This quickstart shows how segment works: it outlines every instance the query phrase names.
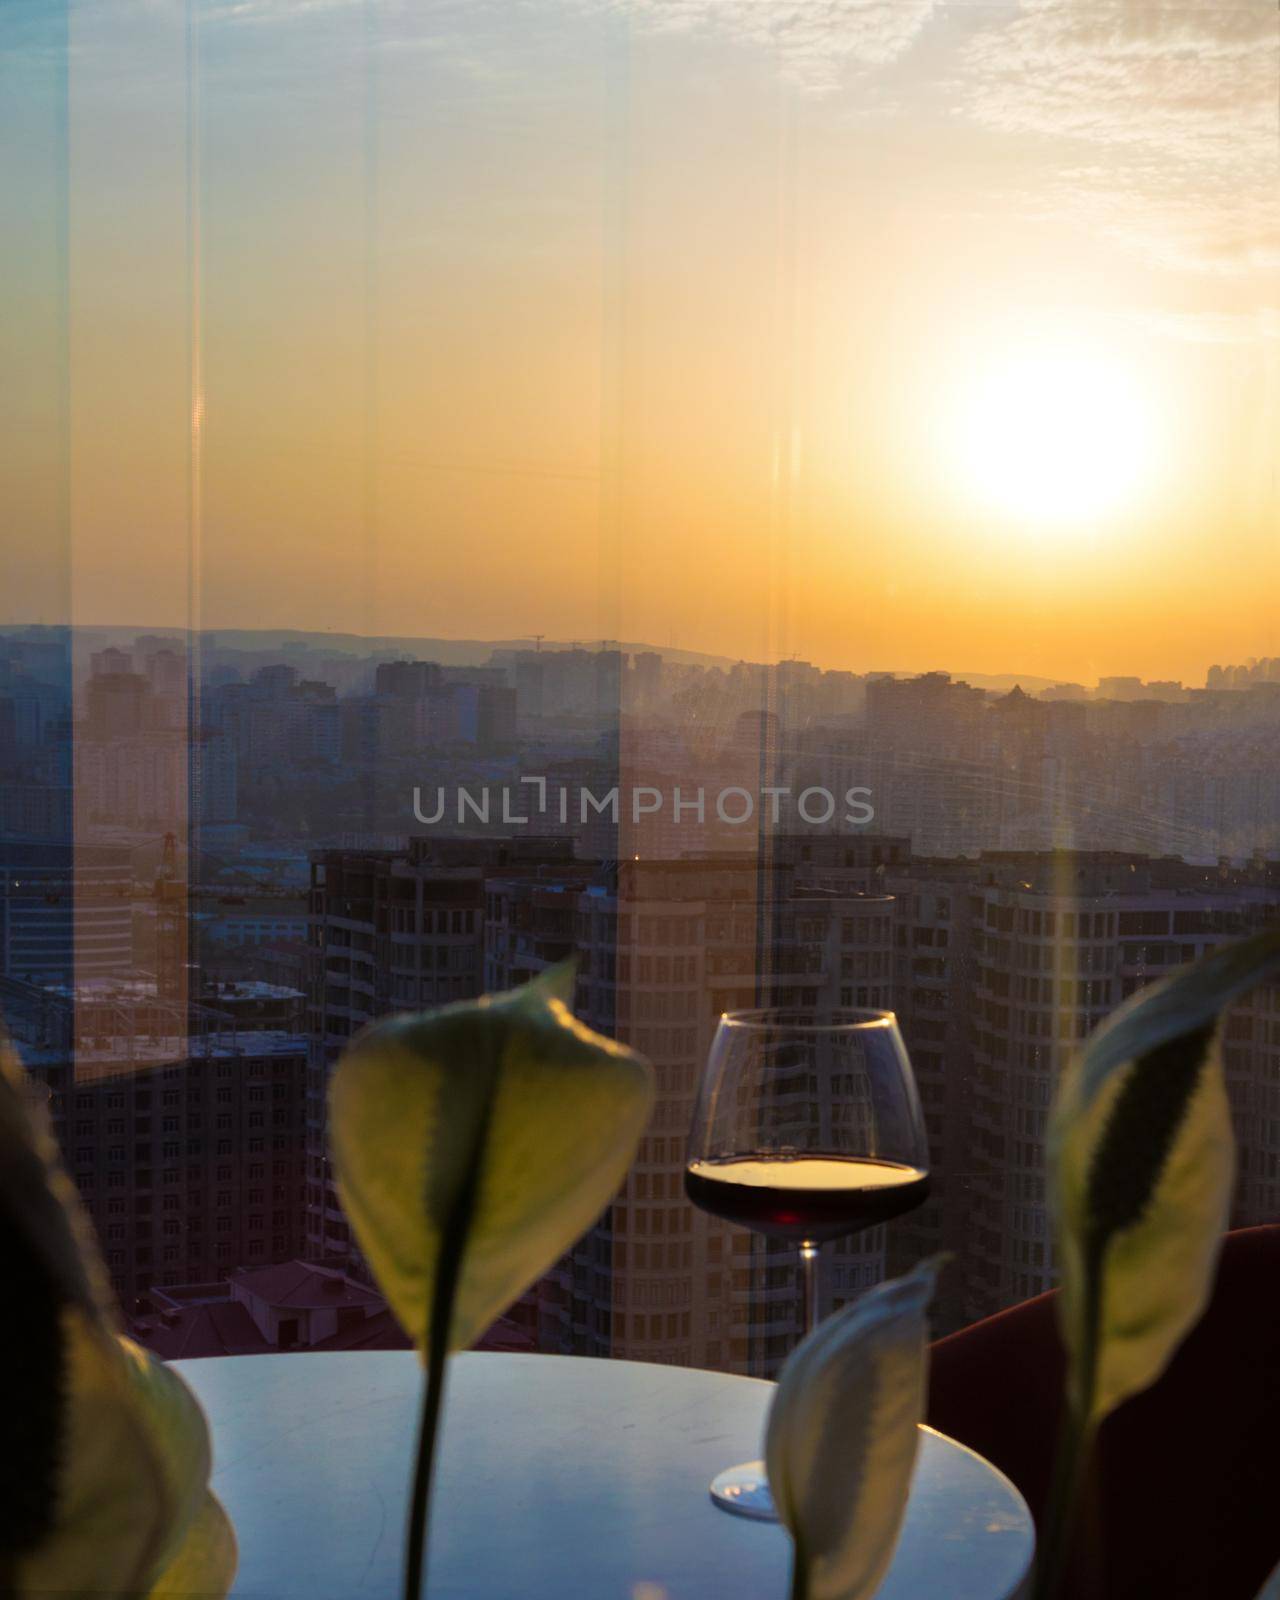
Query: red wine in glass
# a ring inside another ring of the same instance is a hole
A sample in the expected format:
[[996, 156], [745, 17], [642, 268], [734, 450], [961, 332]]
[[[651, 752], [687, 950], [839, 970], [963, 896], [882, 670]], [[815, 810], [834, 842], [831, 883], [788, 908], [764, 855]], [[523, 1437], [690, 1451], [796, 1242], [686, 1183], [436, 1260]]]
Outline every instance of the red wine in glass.
[[867, 1229], [908, 1212], [923, 1203], [929, 1191], [929, 1173], [910, 1163], [834, 1154], [781, 1155], [765, 1152], [693, 1161], [686, 1167], [685, 1184], [688, 1199], [702, 1210], [759, 1233], [799, 1241], [825, 1242]]
[[[818, 1257], [821, 1244], [899, 1217], [924, 1202], [929, 1189], [929, 1155], [922, 1113], [910, 1061], [891, 1011], [766, 1008], [723, 1015], [701, 1078], [689, 1138], [685, 1170], [686, 1193], [694, 1206], [736, 1225], [794, 1242], [801, 1261], [800, 1327], [807, 1333], [818, 1315]], [[722, 1508], [764, 1520], [775, 1516], [762, 1462], [756, 1461], [728, 1469], [712, 1481], [711, 1496]]]

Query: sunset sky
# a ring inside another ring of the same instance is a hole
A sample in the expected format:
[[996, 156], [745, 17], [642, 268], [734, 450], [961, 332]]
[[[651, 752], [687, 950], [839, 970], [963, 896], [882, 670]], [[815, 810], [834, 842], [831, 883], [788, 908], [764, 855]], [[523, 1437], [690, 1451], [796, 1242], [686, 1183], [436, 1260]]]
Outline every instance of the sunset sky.
[[949, 5], [926, 0], [192, 0], [90, 0], [69, 6], [13, 0], [0, 9], [0, 131], [11, 248], [0, 290], [0, 488], [7, 556], [0, 619], [295, 628], [474, 637], [620, 638], [763, 659], [796, 653], [828, 667], [1018, 671], [1087, 681], [1121, 671], [1200, 682], [1209, 662], [1280, 653], [1280, 22], [1274, 0], [1181, 6], [1084, 0]]

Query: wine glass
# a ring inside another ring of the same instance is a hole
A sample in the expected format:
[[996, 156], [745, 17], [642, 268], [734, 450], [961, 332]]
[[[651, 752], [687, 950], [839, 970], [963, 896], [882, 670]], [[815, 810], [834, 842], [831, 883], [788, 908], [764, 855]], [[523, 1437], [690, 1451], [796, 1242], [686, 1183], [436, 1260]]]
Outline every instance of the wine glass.
[[[928, 1146], [914, 1074], [893, 1012], [845, 1009], [817, 1012], [782, 1007], [723, 1014], [702, 1075], [689, 1137], [685, 1176], [687, 1198], [706, 1212], [762, 1234], [796, 1242], [803, 1272], [802, 1336], [812, 1330], [818, 1315], [818, 1252], [822, 1243], [871, 1227], [912, 1210], [926, 1200], [930, 1181]], [[725, 1509], [762, 1520], [776, 1520], [762, 1461], [722, 1471], [710, 1486], [713, 1500]]]

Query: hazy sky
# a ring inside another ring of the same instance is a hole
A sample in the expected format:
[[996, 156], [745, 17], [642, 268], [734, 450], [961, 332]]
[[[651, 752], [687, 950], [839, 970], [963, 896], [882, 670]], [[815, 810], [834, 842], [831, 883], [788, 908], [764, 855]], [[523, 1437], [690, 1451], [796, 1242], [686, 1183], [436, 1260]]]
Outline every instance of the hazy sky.
[[829, 667], [1022, 671], [1083, 679], [1117, 671], [1200, 680], [1208, 662], [1280, 653], [1280, 40], [1275, 0], [1172, 5], [1080, 0], [948, 5], [933, 0], [371, 0], [8, 0], [0, 9], [0, 145], [10, 223], [0, 298], [0, 504], [5, 526], [4, 619], [353, 630], [374, 633], [636, 639], [760, 658], [797, 653]]

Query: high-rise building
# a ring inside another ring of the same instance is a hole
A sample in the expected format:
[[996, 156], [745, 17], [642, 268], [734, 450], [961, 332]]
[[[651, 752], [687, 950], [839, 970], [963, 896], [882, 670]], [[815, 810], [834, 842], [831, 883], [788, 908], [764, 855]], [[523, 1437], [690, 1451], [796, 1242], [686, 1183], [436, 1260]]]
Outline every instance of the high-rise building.
[[940, 1278], [931, 1312], [932, 1326], [940, 1333], [951, 1331], [965, 1323], [963, 1274], [958, 1265], [963, 1255], [973, 1175], [971, 1159], [973, 938], [969, 861], [923, 860], [901, 862], [885, 871], [884, 886], [895, 898], [895, 974], [893, 1003], [913, 1065], [929, 1140], [931, 1175], [930, 1195], [921, 1207], [896, 1221], [887, 1231], [889, 1269], [895, 1275], [927, 1256], [946, 1252], [952, 1262]]
[[307, 1253], [312, 1260], [353, 1258], [350, 1231], [336, 1199], [327, 1153], [325, 1115], [328, 1075], [341, 1049], [366, 1023], [390, 1012], [419, 1010], [478, 995], [483, 990], [484, 880], [487, 870], [536, 873], [543, 865], [567, 864], [571, 856], [568, 841], [500, 840], [484, 845], [468, 840], [415, 839], [406, 852], [327, 850], [313, 856], [308, 911], [309, 933], [308, 1028], [311, 1043], [308, 1094]]
[[[1072, 1053], [1122, 1000], [1174, 968], [1280, 915], [1280, 879], [1268, 884], [1187, 865], [1112, 852], [1087, 854], [984, 855], [969, 889], [974, 951], [971, 1151], [972, 1181], [964, 1272], [967, 1317], [976, 1318], [1052, 1286], [1054, 1266], [1045, 1191], [1045, 1128], [1057, 1079]], [[1261, 1215], [1276, 1157], [1278, 1126], [1273, 1115], [1275, 1056], [1270, 1023], [1276, 992], [1262, 991], [1227, 1020], [1228, 1073], [1247, 1183], [1241, 1195], [1245, 1216]]]
[[930, 672], [914, 678], [874, 677], [867, 683], [865, 720], [868, 734], [879, 746], [949, 756], [972, 756], [976, 751], [986, 700], [985, 691], [953, 680], [947, 672]]
[[28, 839], [0, 841], [0, 974], [34, 983], [126, 975], [133, 960], [133, 874], [131, 852], [125, 846]]
[[151, 686], [143, 675], [125, 671], [100, 673], [90, 678], [86, 690], [87, 711], [86, 736], [90, 739], [104, 741], [138, 734], [150, 726], [149, 709], [152, 697]]
[[375, 672], [375, 693], [380, 696], [411, 700], [424, 699], [428, 691], [443, 681], [442, 669], [438, 663], [427, 661], [393, 661], [378, 663]]
[[152, 984], [98, 981], [52, 990], [6, 985], [5, 1008], [19, 1053], [33, 1078], [47, 1088], [53, 1124], [68, 1169], [96, 1228], [115, 1291], [127, 1310], [153, 1285], [214, 1281], [241, 1267], [287, 1260], [301, 1251], [307, 1040], [298, 1033], [238, 1026], [234, 1015], [165, 1003]]
[[[790, 868], [779, 868], [768, 900], [758, 904], [756, 864], [733, 855], [670, 861], [620, 861], [589, 881], [519, 882], [493, 875], [486, 884], [486, 988], [508, 987], [574, 950], [580, 964], [575, 1009], [587, 1024], [636, 1048], [653, 1062], [657, 1078], [656, 1108], [625, 1186], [605, 1218], [558, 1268], [541, 1300], [540, 1339], [546, 1347], [748, 1372], [773, 1372], [798, 1338], [800, 1304], [795, 1251], [725, 1225], [692, 1208], [684, 1194], [685, 1145], [700, 1077], [721, 1012], [760, 1004], [887, 1007], [891, 999], [894, 931], [892, 898], [798, 885]], [[883, 1269], [883, 1229], [824, 1251], [821, 1298], [828, 1309], [879, 1277]]]
[[[882, 1275], [942, 1249], [957, 1258], [941, 1284], [936, 1321], [948, 1329], [1050, 1286], [1054, 1271], [1045, 1200], [1044, 1123], [1059, 1073], [1090, 1031], [1131, 991], [1280, 911], [1280, 876], [1272, 865], [1208, 868], [1121, 852], [988, 852], [979, 859], [913, 857], [904, 838], [794, 834], [768, 840], [767, 860], [724, 852], [667, 860], [572, 860], [572, 840], [417, 840], [407, 852], [325, 851], [313, 858], [308, 1256], [359, 1265], [330, 1185], [324, 1153], [324, 1089], [331, 1059], [370, 1017], [514, 986], [571, 955], [577, 958], [576, 1011], [586, 1024], [635, 1047], [655, 1064], [658, 1100], [631, 1170], [611, 1209], [524, 1300], [516, 1315], [542, 1348], [771, 1374], [799, 1336], [799, 1291], [795, 1250], [732, 1228], [693, 1209], [684, 1196], [685, 1145], [699, 1080], [721, 1013], [759, 1005], [895, 1009], [913, 1060], [931, 1149], [932, 1195], [916, 1212], [823, 1251], [820, 1299], [828, 1310]], [[1280, 1157], [1280, 989], [1269, 989], [1233, 1010], [1225, 1034], [1226, 1064], [1241, 1153], [1238, 1221], [1274, 1215]]]

